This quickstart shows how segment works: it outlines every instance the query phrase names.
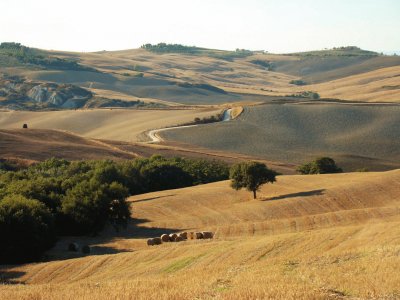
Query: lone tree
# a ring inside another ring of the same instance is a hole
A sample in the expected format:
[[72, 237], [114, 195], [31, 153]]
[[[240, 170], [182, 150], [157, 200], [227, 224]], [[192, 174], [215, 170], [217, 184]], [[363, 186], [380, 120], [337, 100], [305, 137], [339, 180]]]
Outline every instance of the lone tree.
[[249, 191], [253, 191], [253, 198], [256, 199], [256, 191], [259, 190], [260, 186], [266, 183], [272, 183], [276, 181], [277, 172], [268, 168], [265, 164], [257, 162], [244, 162], [233, 165], [230, 170], [231, 187], [236, 190], [241, 190], [239, 189], [245, 188]]
[[302, 174], [324, 174], [335, 173], [339, 173], [343, 172], [343, 170], [337, 166], [335, 162], [332, 158], [326, 157], [322, 157], [310, 162], [302, 165], [297, 168], [296, 171]]

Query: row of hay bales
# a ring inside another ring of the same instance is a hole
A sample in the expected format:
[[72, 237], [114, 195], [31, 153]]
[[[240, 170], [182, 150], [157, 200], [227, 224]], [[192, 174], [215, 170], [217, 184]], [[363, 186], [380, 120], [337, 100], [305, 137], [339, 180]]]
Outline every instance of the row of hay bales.
[[202, 232], [183, 232], [176, 234], [177, 233], [167, 234], [162, 234], [161, 237], [149, 238], [147, 241], [147, 245], [150, 246], [159, 245], [163, 243], [172, 242], [179, 242], [184, 241], [189, 239], [193, 240], [194, 239], [211, 239], [214, 237], [214, 233], [209, 231], [204, 231]]

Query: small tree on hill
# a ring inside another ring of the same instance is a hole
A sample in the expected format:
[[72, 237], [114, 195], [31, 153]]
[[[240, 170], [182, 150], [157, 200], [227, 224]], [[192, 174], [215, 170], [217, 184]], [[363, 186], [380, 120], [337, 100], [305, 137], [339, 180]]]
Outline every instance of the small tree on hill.
[[298, 167], [296, 171], [302, 174], [324, 174], [335, 173], [339, 173], [343, 172], [343, 170], [337, 166], [335, 162], [332, 158], [326, 157], [322, 157], [310, 162], [302, 165]]
[[265, 164], [257, 162], [244, 162], [233, 165], [230, 170], [231, 187], [236, 190], [239, 190], [243, 188], [253, 192], [253, 198], [256, 199], [256, 193], [260, 186], [266, 183], [272, 183], [276, 181], [276, 176], [278, 173], [273, 170], [269, 169]]

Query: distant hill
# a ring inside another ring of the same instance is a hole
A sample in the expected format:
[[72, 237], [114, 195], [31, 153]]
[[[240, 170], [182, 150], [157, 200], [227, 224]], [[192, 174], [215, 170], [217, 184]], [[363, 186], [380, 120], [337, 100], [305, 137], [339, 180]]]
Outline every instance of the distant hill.
[[[377, 77], [366, 78], [372, 72], [400, 66], [400, 56], [387, 56], [352, 46], [335, 48], [327, 50], [302, 52], [276, 55], [264, 52], [241, 49], [227, 51], [164, 43], [143, 45], [140, 49], [117, 51], [106, 51], [87, 53], [80, 53], [34, 49], [15, 43], [3, 43], [0, 49], [0, 60], [1, 72], [10, 75], [19, 75], [31, 80], [76, 85], [83, 88], [123, 94], [127, 97], [145, 98], [154, 102], [163, 101], [187, 105], [212, 104], [220, 104], [232, 102], [268, 102], [274, 97], [282, 97], [307, 91], [318, 92], [321, 98], [331, 98], [335, 80], [346, 79], [351, 76], [360, 76], [358, 83], [335, 92], [335, 99], [377, 102], [389, 101], [396, 102], [400, 101], [399, 76], [381, 82]], [[317, 88], [314, 84], [326, 84]], [[371, 90], [378, 91], [371, 96]], [[369, 90], [363, 94], [359, 90]], [[386, 86], [393, 87], [389, 91]]]

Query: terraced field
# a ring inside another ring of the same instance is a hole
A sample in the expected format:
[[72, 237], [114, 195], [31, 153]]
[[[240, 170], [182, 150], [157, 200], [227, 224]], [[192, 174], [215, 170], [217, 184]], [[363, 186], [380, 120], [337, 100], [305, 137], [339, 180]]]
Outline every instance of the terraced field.
[[[16, 266], [4, 266], [0, 269], [2, 280], [14, 284], [0, 285], [0, 299], [147, 299], [151, 298], [174, 299], [268, 299], [395, 299], [400, 296], [398, 288], [400, 260], [400, 223], [399, 212], [400, 170], [381, 173], [360, 173], [302, 176], [279, 176], [277, 183], [262, 187], [259, 200], [252, 200], [249, 192], [231, 190], [227, 181], [177, 190], [158, 192], [131, 197], [133, 216], [137, 221], [124, 232], [116, 234], [107, 230], [101, 236], [81, 239], [93, 245], [93, 254], [85, 257]], [[197, 240], [151, 247], [145, 245], [145, 237], [180, 230], [213, 230], [217, 235], [213, 241]], [[65, 251], [69, 238], [60, 241], [56, 248], [49, 252], [50, 257], [60, 257]], [[112, 249], [116, 254], [105, 254], [104, 249]]]
[[284, 161], [289, 161], [293, 163], [301, 163], [320, 155], [333, 156], [347, 171], [365, 167], [371, 170], [379, 170], [400, 167], [400, 106], [394, 105], [354, 105], [332, 104], [307, 105], [289, 104], [275, 104], [250, 107], [245, 108], [245, 112], [233, 121], [167, 131], [159, 133], [165, 139], [195, 145], [207, 148], [240, 153], [261, 157], [269, 160]]

